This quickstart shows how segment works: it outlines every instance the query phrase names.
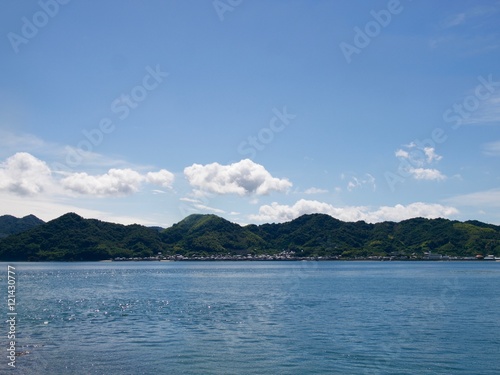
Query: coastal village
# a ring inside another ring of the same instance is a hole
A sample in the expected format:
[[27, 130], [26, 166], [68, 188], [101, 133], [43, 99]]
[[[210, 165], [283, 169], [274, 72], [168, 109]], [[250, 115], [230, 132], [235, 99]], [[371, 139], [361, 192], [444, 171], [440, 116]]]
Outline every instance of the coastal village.
[[256, 254], [236, 255], [228, 254], [224, 255], [218, 254], [209, 256], [193, 255], [188, 257], [180, 254], [172, 255], [164, 255], [160, 252], [157, 256], [147, 257], [132, 257], [128, 258], [122, 257], [116, 257], [111, 261], [496, 261], [500, 262], [500, 258], [493, 255], [485, 255], [479, 254], [473, 257], [465, 257], [451, 256], [428, 252], [424, 253], [422, 257], [414, 253], [410, 256], [400, 254], [396, 254], [388, 256], [379, 256], [357, 257], [350, 258], [341, 256], [317, 257], [305, 257], [297, 256], [294, 251], [283, 251], [273, 255], [266, 254], [254, 255]]

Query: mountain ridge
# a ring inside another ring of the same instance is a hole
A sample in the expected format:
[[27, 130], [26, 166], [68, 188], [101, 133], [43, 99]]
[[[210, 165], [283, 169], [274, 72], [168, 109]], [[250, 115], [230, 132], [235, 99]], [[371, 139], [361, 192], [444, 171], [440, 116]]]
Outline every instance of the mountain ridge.
[[6, 215], [0, 216], [0, 238], [3, 238], [13, 234], [20, 233], [24, 231], [32, 228], [38, 225], [44, 224], [45, 222], [34, 215], [31, 214], [20, 218], [10, 215]]
[[138, 224], [126, 225], [105, 222], [95, 219], [85, 219], [74, 213], [67, 213], [58, 218], [4, 238], [0, 239], [0, 261], [38, 261], [61, 260], [68, 261], [103, 260], [113, 258], [146, 258], [169, 255], [180, 255], [188, 258], [221, 255], [270, 255], [282, 252], [291, 252], [301, 257], [340, 257], [345, 260], [360, 257], [395, 255], [422, 258], [425, 252], [440, 253], [462, 257], [488, 253], [500, 257], [500, 226], [472, 220], [463, 222], [441, 218], [435, 219], [415, 218], [397, 222], [389, 221], [371, 224], [363, 221], [353, 222], [344, 222], [325, 214], [308, 214], [284, 223], [251, 224], [242, 226], [212, 214], [192, 214], [167, 229], [149, 228]]

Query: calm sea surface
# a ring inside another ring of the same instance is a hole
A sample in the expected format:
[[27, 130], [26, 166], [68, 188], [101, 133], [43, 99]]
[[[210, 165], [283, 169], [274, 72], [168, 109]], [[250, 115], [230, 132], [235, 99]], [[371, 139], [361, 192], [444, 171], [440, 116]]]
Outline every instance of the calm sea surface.
[[[0, 357], [0, 373], [67, 375], [72, 374], [341, 374], [500, 374], [500, 262], [338, 262], [149, 262], [79, 263], [16, 263], [17, 321], [17, 350], [30, 353], [16, 357], [16, 369], [9, 369], [6, 349]], [[3, 297], [0, 308], [4, 321], [3, 347], [7, 348], [7, 299]], [[0, 263], [0, 277], [3, 296], [7, 295], [7, 263]]]

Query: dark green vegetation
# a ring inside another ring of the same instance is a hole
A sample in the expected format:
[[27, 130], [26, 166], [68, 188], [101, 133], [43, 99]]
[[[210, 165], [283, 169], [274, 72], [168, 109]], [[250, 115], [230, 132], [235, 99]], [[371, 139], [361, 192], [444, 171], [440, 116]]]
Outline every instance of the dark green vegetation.
[[[161, 231], [157, 228], [150, 228], [139, 225], [123, 225], [82, 218], [76, 214], [70, 213], [49, 222], [37, 225], [20, 233], [14, 234], [0, 240], [0, 261], [37, 261], [60, 260], [72, 261], [89, 260], [101, 260], [119, 257], [155, 257], [160, 251], [163, 255], [204, 256], [235, 254], [274, 254], [284, 251], [294, 251], [296, 255], [302, 257], [321, 256], [325, 257], [338, 256], [345, 258], [376, 256], [403, 255], [422, 257], [424, 253], [430, 251], [451, 256], [474, 256], [478, 254], [492, 254], [500, 257], [500, 227], [476, 221], [461, 222], [444, 219], [429, 219], [417, 218], [398, 222], [385, 222], [374, 224], [362, 222], [343, 222], [323, 214], [305, 215], [287, 223], [240, 226], [214, 215], [191, 215], [171, 227]], [[0, 233], [7, 230], [0, 225]]]
[[157, 230], [138, 225], [131, 225], [127, 226], [109, 223], [91, 219], [85, 219], [73, 213], [68, 213], [58, 218], [24, 232], [12, 235], [0, 241], [0, 260], [37, 261], [64, 260], [64, 261], [99, 260], [108, 259], [112, 257], [121, 257], [138, 256], [142, 257], [151, 256], [162, 250], [162, 244]]
[[0, 216], [0, 238], [6, 237], [12, 234], [20, 233], [27, 230], [45, 223], [33, 215], [29, 215], [22, 218], [17, 218], [13, 216], [9, 215]]

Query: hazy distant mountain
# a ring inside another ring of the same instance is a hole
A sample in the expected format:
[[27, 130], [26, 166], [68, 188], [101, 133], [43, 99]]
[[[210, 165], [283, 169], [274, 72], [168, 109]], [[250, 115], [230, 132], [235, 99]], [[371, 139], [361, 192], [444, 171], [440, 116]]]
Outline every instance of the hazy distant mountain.
[[70, 212], [56, 219], [0, 240], [0, 260], [32, 260], [100, 260], [118, 257], [149, 257], [161, 252], [165, 255], [199, 256], [237, 254], [273, 254], [286, 250], [295, 252], [297, 256], [341, 256], [345, 258], [374, 255], [379, 256], [415, 254], [419, 256], [428, 251], [454, 256], [473, 256], [477, 254], [493, 254], [500, 257], [500, 227], [475, 221], [462, 222], [443, 219], [430, 219], [418, 218], [397, 222], [384, 222], [373, 224], [362, 222], [343, 222], [328, 215], [320, 214], [304, 215], [287, 223], [240, 226], [215, 215], [191, 215], [171, 227], [161, 231], [157, 228], [150, 228], [139, 225], [121, 225], [83, 218]]
[[0, 238], [7, 237], [7, 236], [25, 231], [42, 224], [45, 222], [33, 215], [29, 215], [22, 218], [17, 218], [13, 216], [9, 215], [0, 216]]

